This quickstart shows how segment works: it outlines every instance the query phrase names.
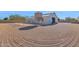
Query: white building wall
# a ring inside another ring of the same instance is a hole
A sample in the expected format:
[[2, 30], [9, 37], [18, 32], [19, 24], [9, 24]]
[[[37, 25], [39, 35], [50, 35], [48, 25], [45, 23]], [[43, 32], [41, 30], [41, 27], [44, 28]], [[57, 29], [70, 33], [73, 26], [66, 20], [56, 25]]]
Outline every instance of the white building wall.
[[45, 20], [41, 23], [44, 24], [51, 24], [52, 22], [52, 18], [51, 20], [50, 16], [43, 16], [43, 20]]
[[39, 23], [43, 25], [52, 24], [52, 17], [56, 18], [55, 19], [55, 22], [58, 23], [58, 17], [55, 15], [50, 14], [46, 15], [41, 16], [43, 17], [43, 21], [38, 22], [40, 21], [36, 20], [34, 16], [28, 20], [30, 23], [35, 23], [39, 24]]

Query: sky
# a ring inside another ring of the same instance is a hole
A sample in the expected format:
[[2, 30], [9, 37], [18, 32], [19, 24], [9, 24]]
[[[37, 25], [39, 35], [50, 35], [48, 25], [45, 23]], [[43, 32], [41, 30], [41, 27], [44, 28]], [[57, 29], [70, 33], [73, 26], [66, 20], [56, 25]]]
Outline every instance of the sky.
[[[23, 16], [30, 16], [28, 17], [35, 15], [33, 14], [37, 11], [0, 11], [0, 19], [5, 18], [3, 17], [8, 17], [8, 16], [17, 14]], [[66, 17], [75, 17], [75, 18], [79, 16], [79, 11], [55, 11], [57, 16], [62, 19], [64, 19]], [[40, 11], [44, 14], [48, 12], [49, 11]]]

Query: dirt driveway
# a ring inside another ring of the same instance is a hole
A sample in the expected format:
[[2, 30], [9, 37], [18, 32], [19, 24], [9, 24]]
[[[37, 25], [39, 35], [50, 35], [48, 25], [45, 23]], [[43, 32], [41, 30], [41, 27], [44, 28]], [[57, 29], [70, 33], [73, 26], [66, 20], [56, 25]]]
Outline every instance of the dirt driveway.
[[66, 47], [66, 46], [69, 47], [75, 47], [79, 46], [79, 24], [74, 24], [64, 23], [60, 23], [55, 25], [45, 26], [39, 26], [39, 27], [31, 25], [32, 24], [22, 24], [18, 23], [20, 24], [16, 23], [1, 23], [0, 26], [0, 46], [3, 47], [63, 47], [61, 46]]

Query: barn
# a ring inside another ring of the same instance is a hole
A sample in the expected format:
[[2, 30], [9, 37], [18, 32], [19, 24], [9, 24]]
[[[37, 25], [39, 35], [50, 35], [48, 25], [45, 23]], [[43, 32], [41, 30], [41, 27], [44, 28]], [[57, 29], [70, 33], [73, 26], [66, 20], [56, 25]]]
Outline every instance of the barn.
[[41, 13], [41, 12], [37, 12], [33, 15], [35, 16], [32, 16], [29, 20], [29, 22], [35, 24], [46, 25], [58, 23], [58, 19], [60, 18], [57, 17], [55, 12], [51, 12], [44, 14]]

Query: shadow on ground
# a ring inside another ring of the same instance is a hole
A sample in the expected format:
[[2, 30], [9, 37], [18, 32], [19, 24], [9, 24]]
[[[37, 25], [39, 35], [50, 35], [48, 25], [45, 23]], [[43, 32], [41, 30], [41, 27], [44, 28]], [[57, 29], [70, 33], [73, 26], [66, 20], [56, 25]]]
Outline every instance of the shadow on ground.
[[56, 23], [52, 24], [46, 25], [40, 25], [43, 26], [50, 26], [58, 24]]
[[30, 30], [37, 27], [38, 26], [29, 26], [25, 27], [19, 28], [19, 30]]
[[40, 26], [50, 26], [58, 24], [56, 23], [54, 24], [44, 25], [40, 25], [30, 26], [19, 28], [19, 30], [30, 30]]

